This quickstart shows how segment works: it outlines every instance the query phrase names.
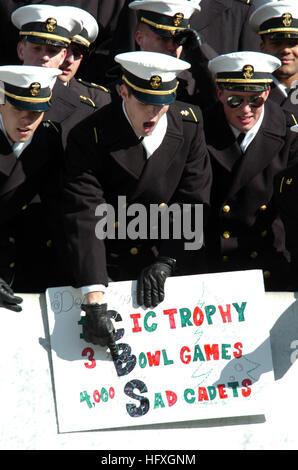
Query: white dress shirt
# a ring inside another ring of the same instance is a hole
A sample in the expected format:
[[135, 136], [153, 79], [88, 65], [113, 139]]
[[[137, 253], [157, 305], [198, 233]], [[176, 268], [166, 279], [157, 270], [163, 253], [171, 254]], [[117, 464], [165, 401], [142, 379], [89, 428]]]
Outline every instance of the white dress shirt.
[[28, 145], [30, 145], [31, 142], [33, 137], [33, 133], [30, 137], [26, 142], [13, 142], [9, 137], [4, 126], [4, 125], [1, 113], [0, 116], [0, 128], [3, 133], [11, 146], [13, 151], [17, 158], [18, 158]]

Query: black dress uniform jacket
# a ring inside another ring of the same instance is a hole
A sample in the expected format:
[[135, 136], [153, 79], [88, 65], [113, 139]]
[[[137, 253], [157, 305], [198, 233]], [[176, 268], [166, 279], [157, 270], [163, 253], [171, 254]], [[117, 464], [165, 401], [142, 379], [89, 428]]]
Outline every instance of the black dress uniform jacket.
[[[99, 219], [94, 216], [97, 205], [106, 202], [113, 206], [118, 214], [118, 196], [125, 196], [127, 204], [141, 203], [149, 210], [149, 204], [196, 203], [209, 203], [211, 180], [211, 167], [205, 143], [201, 113], [198, 108], [189, 108], [186, 104], [177, 102], [172, 104], [167, 112], [168, 128], [163, 141], [159, 148], [146, 160], [143, 147], [122, 111], [122, 100], [118, 100], [100, 110], [80, 124], [70, 133], [67, 147], [64, 196], [65, 227], [70, 246], [70, 257], [75, 275], [74, 283], [77, 287], [97, 283], [107, 284], [108, 280], [106, 264], [109, 264], [109, 274], [113, 280], [135, 279], [140, 270], [154, 260], [154, 247], [158, 241], [142, 240], [106, 240], [107, 257], [105, 251], [105, 243], [95, 236], [95, 226]], [[178, 267], [181, 263], [182, 251], [178, 253], [176, 244], [166, 240], [159, 247], [160, 253], [178, 259]], [[178, 240], [179, 250], [181, 245]]]
[[279, 87], [274, 84], [272, 84], [269, 96], [269, 98], [279, 105], [281, 106], [281, 108], [287, 111], [291, 114], [293, 114], [294, 118], [298, 121], [298, 85], [289, 91], [287, 98], [284, 94], [279, 88]]
[[59, 264], [58, 249], [60, 237], [60, 230], [58, 216], [60, 203], [62, 152], [61, 137], [58, 124], [47, 121], [40, 124], [35, 132], [32, 141], [17, 158], [4, 134], [0, 130], [0, 276], [10, 283], [16, 292], [40, 292], [52, 285], [65, 285], [66, 279], [62, 279], [62, 268]]
[[206, 140], [213, 169], [213, 182], [211, 200], [212, 214], [206, 240], [209, 247], [209, 260], [212, 264], [212, 271], [226, 271], [248, 269], [263, 269], [267, 289], [284, 290], [287, 282], [285, 275], [288, 269], [287, 254], [284, 249], [284, 231], [272, 199], [274, 176], [287, 167], [288, 163], [297, 156], [297, 138], [288, 126], [285, 113], [274, 103], [267, 99], [263, 121], [256, 136], [243, 154], [230, 128], [220, 103], [205, 115]]
[[274, 194], [275, 200], [282, 220], [285, 228], [286, 236], [286, 247], [290, 253], [291, 265], [291, 273], [289, 286], [289, 290], [298, 291], [298, 242], [297, 244], [298, 236], [298, 212], [297, 208], [298, 194], [298, 165], [296, 164], [291, 166], [279, 174], [275, 179]]
[[195, 12], [192, 16], [190, 20], [191, 27], [198, 31], [209, 45], [219, 54], [223, 54], [237, 51], [246, 50], [259, 51], [260, 40], [259, 35], [253, 31], [248, 22], [249, 18], [254, 10], [253, 1], [247, 0], [202, 0], [200, 4], [201, 8], [201, 12]]

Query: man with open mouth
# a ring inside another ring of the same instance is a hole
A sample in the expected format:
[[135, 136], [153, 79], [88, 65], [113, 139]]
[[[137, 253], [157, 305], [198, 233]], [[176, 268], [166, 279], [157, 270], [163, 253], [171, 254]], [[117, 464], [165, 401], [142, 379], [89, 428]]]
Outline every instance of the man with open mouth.
[[[185, 252], [183, 234], [176, 240], [174, 235], [164, 239], [159, 234], [155, 237], [153, 225], [148, 226], [147, 236], [134, 239], [127, 234], [118, 237], [108, 231], [105, 239], [99, 236], [97, 229], [103, 218], [96, 215], [104, 204], [117, 209], [120, 197], [125, 198], [128, 212], [131, 205], [140, 204], [150, 215], [150, 206], [155, 205], [159, 210], [175, 203], [179, 206], [184, 204], [208, 206], [212, 179], [210, 163], [205, 143], [202, 116], [199, 108], [175, 101], [178, 84], [177, 75], [191, 65], [186, 62], [164, 54], [146, 51], [137, 51], [116, 55], [115, 60], [122, 66], [122, 83], [118, 99], [95, 113], [77, 126], [70, 134], [66, 155], [64, 186], [64, 210], [65, 228], [70, 248], [70, 259], [74, 276], [73, 285], [81, 289], [86, 301], [82, 307], [87, 312], [84, 323], [84, 338], [96, 344], [108, 344], [104, 338], [113, 337], [111, 325], [103, 325], [100, 319], [103, 314], [106, 319], [107, 305], [104, 301], [104, 292], [110, 278], [115, 281], [137, 279], [137, 302], [147, 308], [158, 305], [164, 299], [166, 278], [174, 273], [204, 272], [205, 266], [200, 261], [200, 249]], [[115, 224], [123, 234], [122, 220], [116, 220]]]

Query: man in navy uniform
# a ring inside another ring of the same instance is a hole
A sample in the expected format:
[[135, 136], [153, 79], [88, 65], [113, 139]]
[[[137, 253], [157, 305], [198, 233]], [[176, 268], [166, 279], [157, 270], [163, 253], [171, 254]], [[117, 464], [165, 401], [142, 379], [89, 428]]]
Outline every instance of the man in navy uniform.
[[[130, 10], [136, 12], [137, 22], [135, 29], [135, 41], [131, 50], [138, 48], [143, 51], [149, 51], [162, 53], [187, 60], [192, 66], [191, 70], [184, 71], [179, 77], [180, 84], [176, 94], [178, 100], [200, 105], [199, 107], [210, 106], [215, 99], [215, 92], [212, 78], [208, 70], [208, 60], [217, 55], [201, 38], [196, 31], [190, 28], [190, 19], [195, 11], [200, 11], [200, 0], [195, 1], [177, 0], [160, 1], [156, 0], [144, 0], [142, 1], [132, 1], [128, 6]], [[119, 66], [114, 69], [119, 70]]]
[[[94, 23], [76, 8], [68, 7], [58, 7], [46, 5], [28, 5], [15, 10], [12, 15], [12, 21], [19, 30], [20, 38], [17, 48], [19, 56], [24, 65], [33, 65], [45, 67], [64, 67], [67, 56], [71, 57], [73, 39], [82, 33], [88, 35], [89, 27], [94, 35]], [[67, 86], [67, 80], [57, 80], [53, 93], [52, 102], [52, 107], [49, 113], [49, 118], [56, 122], [61, 123], [63, 132], [63, 141], [65, 142], [69, 131], [73, 126], [85, 117], [94, 112], [95, 109], [105, 105], [110, 101], [110, 97], [106, 90], [92, 87], [93, 94], [90, 94], [91, 87], [85, 85]], [[83, 36], [79, 36], [79, 40], [82, 41]], [[80, 93], [84, 87], [84, 94]]]
[[[190, 18], [190, 29], [195, 30], [204, 42], [204, 46], [208, 45], [216, 55], [234, 51], [245, 50], [258, 50], [259, 46], [259, 40], [258, 36], [250, 27], [248, 23], [249, 17], [254, 10], [253, 1], [247, 0], [196, 0], [183, 2], [188, 4], [189, 8], [194, 6], [194, 11]], [[126, 0], [126, 4], [119, 15], [118, 26], [113, 37], [113, 40], [110, 48], [112, 57], [117, 53], [131, 50], [135, 50], [135, 42], [134, 33], [137, 28], [138, 20], [136, 10], [131, 9], [132, 0]], [[149, 2], [145, 1], [138, 2], [140, 8], [146, 10], [146, 6]], [[186, 56], [185, 59], [192, 63], [195, 58], [195, 53], [192, 58]], [[171, 3], [169, 2], [158, 2], [153, 0], [151, 3]], [[178, 0], [175, 4], [182, 4], [182, 0]], [[182, 12], [178, 7], [174, 13]], [[208, 59], [212, 59], [209, 55]], [[196, 67], [198, 62], [197, 58]]]
[[211, 201], [212, 216], [206, 240], [210, 250], [210, 260], [213, 264], [212, 271], [225, 271], [249, 269], [263, 269], [266, 290], [284, 290], [287, 286], [288, 260], [284, 245], [284, 231], [272, 199], [274, 177], [290, 163], [297, 155], [297, 138], [291, 131], [285, 113], [278, 105], [268, 98], [272, 81], [271, 74], [281, 66], [280, 61], [276, 57], [258, 52], [243, 51], [219, 56], [211, 61], [209, 67], [215, 78], [219, 103], [204, 115], [206, 140], [213, 169], [213, 181]]
[[10, 20], [11, 14], [16, 8], [32, 4], [62, 6], [67, 6], [71, 5], [83, 9], [92, 15], [96, 20], [99, 26], [99, 33], [87, 59], [82, 63], [80, 74], [83, 79], [90, 82], [103, 83], [105, 76], [105, 71], [109, 67], [110, 61], [109, 53], [114, 34], [118, 27], [119, 16], [127, 0], [33, 0], [5, 0], [0, 3], [0, 40], [1, 44], [0, 57], [0, 65], [19, 63], [18, 59], [14, 46], [18, 38], [18, 31]]
[[[210, 163], [205, 142], [201, 112], [198, 108], [175, 101], [178, 84], [177, 75], [189, 67], [188, 63], [173, 57], [153, 52], [135, 51], [118, 55], [115, 59], [123, 68], [123, 82], [118, 100], [103, 108], [78, 125], [70, 134], [66, 153], [64, 195], [65, 228], [70, 248], [70, 258], [73, 264], [72, 269], [76, 277], [74, 285], [81, 289], [86, 298], [83, 307], [87, 313], [84, 324], [86, 338], [95, 343], [106, 334], [97, 327], [97, 319], [108, 310], [104, 299], [104, 293], [110, 275], [113, 281], [139, 278], [137, 293], [138, 303], [147, 307], [156, 305], [163, 300], [165, 279], [174, 273], [175, 265], [179, 272], [187, 273], [188, 267], [185, 260], [190, 258], [183, 251], [183, 240], [164, 240], [157, 237], [132, 239], [128, 236], [124, 239], [96, 237], [96, 208], [106, 203], [117, 209], [120, 195], [125, 197], [128, 209], [134, 203], [142, 204], [148, 212], [152, 203], [161, 208], [174, 204], [208, 205], [212, 177]], [[204, 266], [196, 265], [197, 272], [204, 271]], [[192, 259], [195, 264], [196, 253], [192, 251]]]
[[66, 58], [60, 67], [63, 73], [58, 78], [73, 91], [77, 93], [82, 100], [94, 107], [99, 108], [110, 102], [109, 92], [106, 88], [94, 83], [90, 83], [78, 78], [79, 70], [84, 59], [88, 57], [89, 51], [98, 36], [99, 28], [98, 23], [92, 15], [86, 11], [80, 8], [68, 6], [63, 7], [59, 7], [65, 17], [73, 17], [82, 22], [82, 29], [80, 33], [72, 36], [71, 41], [67, 48]]
[[281, 62], [281, 66], [273, 73], [273, 81], [269, 97], [285, 109], [294, 114], [296, 120], [298, 117], [298, 17], [298, 5], [296, 0], [287, 0], [285, 1], [276, 1], [270, 2], [258, 8], [250, 18], [250, 24], [253, 30], [258, 33], [261, 38], [260, 51], [276, 56]]
[[1, 101], [0, 108], [0, 211], [1, 215], [0, 226], [0, 306], [19, 311], [21, 299], [14, 295], [13, 289], [17, 292], [40, 292], [51, 286], [58, 285], [67, 280], [59, 277], [62, 272], [62, 267], [59, 263], [58, 249], [60, 237], [59, 232], [60, 222], [58, 218], [60, 199], [61, 182], [60, 178], [63, 154], [59, 124], [44, 120], [45, 112], [50, 109], [50, 102], [53, 86], [57, 76], [62, 72], [58, 69], [16, 65], [18, 66], [0, 66]]

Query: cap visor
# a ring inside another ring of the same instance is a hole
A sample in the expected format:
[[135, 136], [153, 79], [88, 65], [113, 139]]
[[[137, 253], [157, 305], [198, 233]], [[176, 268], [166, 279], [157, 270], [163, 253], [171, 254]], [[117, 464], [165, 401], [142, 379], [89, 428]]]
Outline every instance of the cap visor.
[[238, 84], [230, 84], [221, 83], [218, 85], [220, 85], [224, 88], [231, 91], [250, 92], [263, 92], [267, 90], [271, 84], [258, 85], [252, 84], [242, 84], [244, 85]]
[[30, 42], [36, 44], [46, 45], [50, 45], [63, 48], [67, 48], [69, 44], [68, 45], [67, 41], [63, 42], [63, 39], [59, 40], [52, 38], [43, 38], [38, 36], [34, 36], [26, 35], [28, 36], [24, 36], [28, 42]]
[[284, 31], [282, 32], [277, 32], [265, 33], [260, 36], [262, 37], [272, 39], [297, 39], [298, 37], [298, 31], [296, 32], [291, 31], [291, 32]]
[[176, 97], [176, 92], [170, 94], [160, 95], [156, 95], [139, 92], [135, 90], [131, 89], [132, 93], [138, 101], [139, 101], [145, 104], [157, 105], [161, 106], [170, 104], [175, 101]]
[[22, 110], [39, 112], [43, 112], [48, 111], [51, 107], [51, 105], [49, 101], [47, 102], [39, 103], [27, 102], [19, 100], [14, 99], [10, 97], [6, 97], [7, 100], [15, 107]]

